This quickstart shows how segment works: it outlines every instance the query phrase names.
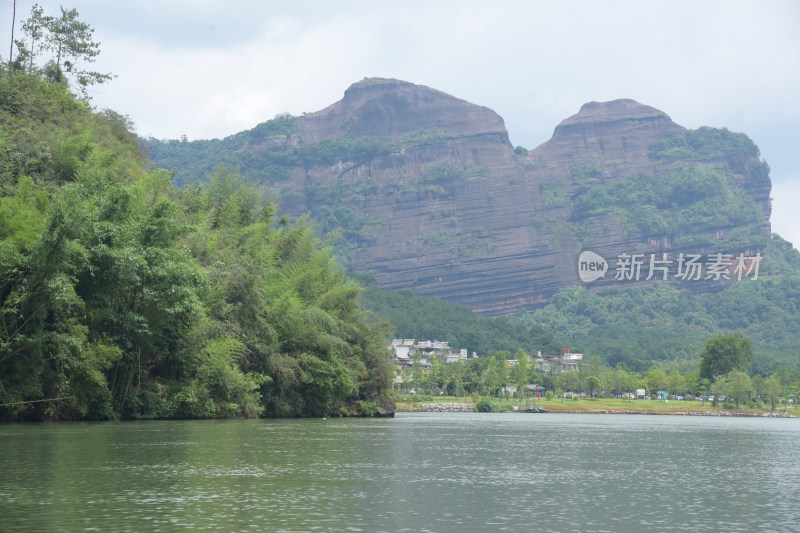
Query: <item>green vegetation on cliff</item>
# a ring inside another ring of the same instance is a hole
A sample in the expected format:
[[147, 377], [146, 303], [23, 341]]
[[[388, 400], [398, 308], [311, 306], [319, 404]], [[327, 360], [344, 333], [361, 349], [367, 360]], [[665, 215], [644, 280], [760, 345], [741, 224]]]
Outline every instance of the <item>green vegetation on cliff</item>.
[[245, 181], [275, 183], [289, 178], [293, 169], [336, 165], [339, 161], [356, 166], [377, 157], [412, 147], [440, 143], [451, 135], [442, 131], [419, 131], [398, 139], [376, 136], [335, 138], [307, 144], [298, 134], [304, 118], [283, 114], [258, 125], [253, 129], [237, 133], [223, 139], [199, 140], [189, 141], [185, 138], [177, 140], [140, 139], [142, 147], [157, 165], [174, 172], [176, 185], [206, 182], [220, 163], [238, 168]]
[[629, 178], [615, 180], [605, 184], [595, 186], [577, 195], [573, 204], [573, 219], [578, 220], [605, 214], [620, 222], [624, 228], [636, 228], [643, 237], [669, 236], [674, 246], [711, 246], [712, 242], [700, 242], [698, 238], [707, 241], [702, 235], [709, 232], [709, 228], [746, 228], [740, 242], [734, 242], [729, 238], [717, 244], [727, 250], [740, 249], [763, 249], [765, 239], [759, 235], [763, 217], [753, 199], [740, 187], [732, 186], [724, 174], [714, 167], [694, 166], [670, 166], [662, 175], [652, 176], [642, 174]]
[[180, 417], [314, 416], [381, 413], [392, 408], [385, 395], [389, 377], [385, 326], [372, 324], [359, 302], [360, 287], [341, 272], [306, 222], [275, 222], [275, 208], [256, 188], [243, 182], [235, 171], [220, 167], [206, 186], [175, 188], [167, 171], [148, 169], [126, 118], [110, 111], [96, 113], [69, 93], [65, 84], [1, 71], [0, 80], [0, 420], [35, 420]]
[[656, 165], [651, 173], [640, 172], [630, 177], [606, 179], [600, 160], [574, 167], [571, 176], [576, 187], [572, 202], [571, 219], [575, 237], [583, 244], [600, 234], [610, 220], [620, 225], [627, 240], [668, 239], [672, 246], [688, 249], [707, 249], [731, 252], [739, 250], [762, 250], [767, 242], [762, 233], [763, 215], [754, 199], [745, 189], [740, 179], [730, 178], [735, 175], [743, 176], [745, 186], [758, 186], [769, 183], [769, 166], [761, 159], [758, 148], [746, 135], [722, 129], [704, 127], [677, 133], [649, 147], [648, 156]]

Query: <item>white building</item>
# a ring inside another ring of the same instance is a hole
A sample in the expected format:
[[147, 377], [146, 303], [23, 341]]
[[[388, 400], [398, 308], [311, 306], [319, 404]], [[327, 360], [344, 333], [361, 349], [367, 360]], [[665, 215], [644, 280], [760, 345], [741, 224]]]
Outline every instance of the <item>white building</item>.
[[532, 361], [535, 367], [541, 371], [548, 372], [561, 373], [571, 371], [578, 371], [583, 358], [583, 354], [573, 353], [567, 348], [563, 348], [559, 356], [549, 355], [543, 355], [540, 350]]
[[461, 361], [466, 362], [468, 353], [466, 349], [461, 349], [457, 351], [449, 346], [448, 342], [435, 340], [431, 341], [422, 341], [416, 342], [415, 339], [393, 339], [390, 348], [392, 352], [393, 361], [397, 364], [403, 366], [412, 366], [414, 360], [417, 356], [424, 367], [430, 366], [430, 360], [435, 357], [441, 359], [447, 364]]

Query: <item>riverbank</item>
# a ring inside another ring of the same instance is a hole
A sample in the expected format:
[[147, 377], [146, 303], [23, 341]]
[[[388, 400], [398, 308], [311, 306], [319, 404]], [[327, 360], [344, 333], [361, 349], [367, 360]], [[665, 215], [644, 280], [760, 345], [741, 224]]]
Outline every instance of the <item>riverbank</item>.
[[[550, 413], [618, 414], [694, 416], [723, 416], [754, 417], [796, 418], [798, 413], [793, 413], [796, 409], [787, 410], [783, 409], [774, 411], [762, 408], [743, 408], [737, 409], [724, 406], [713, 407], [710, 402], [686, 401], [671, 401], [599, 399], [589, 399], [583, 398], [575, 401], [569, 400], [537, 400], [536, 405], [543, 407]], [[466, 401], [462, 398], [444, 398], [438, 401], [416, 401], [405, 397], [397, 400], [396, 412], [471, 412], [476, 410], [474, 401]], [[505, 399], [491, 399], [492, 412], [512, 412], [532, 405], [512, 401]]]

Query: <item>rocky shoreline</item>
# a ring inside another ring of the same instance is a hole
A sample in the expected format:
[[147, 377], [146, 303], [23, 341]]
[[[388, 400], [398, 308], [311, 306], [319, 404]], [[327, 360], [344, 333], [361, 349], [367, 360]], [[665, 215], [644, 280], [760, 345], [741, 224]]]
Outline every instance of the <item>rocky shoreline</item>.
[[412, 411], [417, 412], [475, 412], [474, 405], [471, 403], [423, 403], [425, 404], [420, 404]]
[[759, 413], [740, 411], [665, 411], [661, 412], [657, 411], [653, 412], [648, 411], [626, 410], [591, 410], [589, 411], [560, 411], [558, 412], [598, 414], [626, 414], [649, 415], [698, 416], [736, 417], [755, 417], [778, 418], [796, 418], [796, 416], [788, 413]]
[[[630, 409], [591, 409], [587, 410], [571, 409], [558, 409], [550, 412], [559, 413], [582, 414], [613, 414], [636, 415], [659, 415], [692, 416], [739, 417], [786, 418], [797, 418], [797, 416], [786, 412], [753, 412], [732, 410], [714, 411], [709, 410], [699, 411], [650, 411]], [[474, 404], [470, 403], [421, 403], [423, 404], [412, 405], [410, 409], [398, 409], [397, 412], [425, 412], [454, 413], [475, 412]]]

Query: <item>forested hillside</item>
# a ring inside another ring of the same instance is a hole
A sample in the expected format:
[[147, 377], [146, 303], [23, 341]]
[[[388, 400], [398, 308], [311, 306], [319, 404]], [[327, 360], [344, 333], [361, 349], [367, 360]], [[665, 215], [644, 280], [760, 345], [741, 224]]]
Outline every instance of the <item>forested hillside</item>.
[[795, 326], [800, 320], [800, 253], [778, 235], [773, 235], [765, 250], [767, 257], [757, 279], [750, 279], [713, 293], [697, 294], [665, 284], [655, 284], [627, 289], [612, 288], [594, 293], [583, 287], [564, 288], [553, 296], [547, 305], [533, 312], [520, 312], [514, 316], [490, 319], [476, 314], [465, 308], [436, 299], [382, 289], [372, 286], [365, 291], [365, 304], [387, 317], [395, 327], [394, 336], [444, 340], [484, 356], [493, 350], [557, 353], [560, 347], [565, 346], [599, 360], [612, 368], [621, 364], [634, 371], [643, 372], [655, 365], [685, 373], [695, 373], [699, 370], [700, 356], [707, 339], [721, 332], [739, 332], [752, 340], [755, 355], [749, 366], [752, 374], [770, 375], [779, 368], [800, 370], [800, 333]]
[[750, 366], [751, 373], [769, 375], [779, 366], [800, 370], [800, 333], [795, 326], [800, 320], [800, 253], [778, 235], [773, 235], [765, 250], [766, 259], [759, 277], [731, 285], [720, 291], [701, 295], [660, 283], [638, 288], [592, 292], [580, 287], [565, 289], [554, 296], [548, 305], [531, 313], [520, 315], [520, 320], [540, 327], [579, 350], [603, 357], [612, 367], [621, 362], [635, 370], [645, 370], [654, 363], [669, 366], [682, 371], [695, 368], [704, 344], [709, 337], [720, 332], [740, 332], [752, 340], [755, 356]]
[[148, 167], [126, 118], [111, 111], [95, 113], [59, 80], [45, 81], [39, 73], [24, 74], [0, 71], [0, 420], [45, 420], [192, 417], [312, 416], [391, 413], [394, 407], [385, 396], [390, 373], [385, 346], [390, 332], [384, 325], [371, 323], [359, 301], [360, 286], [339, 270], [306, 221], [276, 220], [274, 205], [230, 169], [219, 168], [206, 185], [177, 189], [168, 172]]

